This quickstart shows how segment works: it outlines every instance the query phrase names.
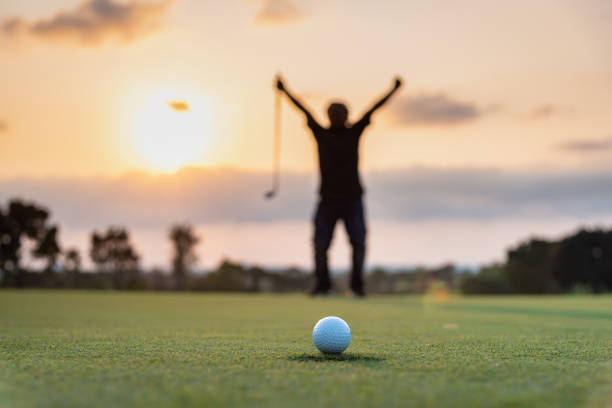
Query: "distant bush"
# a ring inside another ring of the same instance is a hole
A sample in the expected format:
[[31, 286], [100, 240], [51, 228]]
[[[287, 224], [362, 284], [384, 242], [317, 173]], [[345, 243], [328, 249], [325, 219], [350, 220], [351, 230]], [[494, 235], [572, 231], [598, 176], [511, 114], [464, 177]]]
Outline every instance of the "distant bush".
[[516, 293], [536, 294], [555, 293], [559, 292], [558, 285], [553, 275], [553, 264], [558, 248], [558, 243], [539, 239], [530, 239], [509, 250], [507, 254], [507, 261], [503, 270], [507, 280]]
[[473, 276], [468, 276], [463, 279], [460, 284], [460, 291], [464, 294], [508, 294], [513, 293], [510, 287], [503, 277], [494, 277], [475, 275]]
[[459, 289], [461, 293], [470, 295], [475, 294], [507, 294], [514, 293], [503, 272], [503, 265], [492, 265], [481, 268], [479, 272], [475, 275], [465, 274], [461, 280], [459, 285]]

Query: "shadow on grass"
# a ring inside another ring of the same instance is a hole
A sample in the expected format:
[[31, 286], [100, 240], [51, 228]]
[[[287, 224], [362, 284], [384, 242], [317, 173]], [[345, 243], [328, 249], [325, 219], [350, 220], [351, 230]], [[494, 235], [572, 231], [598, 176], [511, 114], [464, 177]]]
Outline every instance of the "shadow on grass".
[[371, 365], [382, 363], [385, 359], [384, 357], [370, 354], [358, 353], [327, 354], [317, 353], [301, 353], [299, 354], [290, 355], [287, 359], [292, 361], [309, 362], [342, 362], [359, 363]]

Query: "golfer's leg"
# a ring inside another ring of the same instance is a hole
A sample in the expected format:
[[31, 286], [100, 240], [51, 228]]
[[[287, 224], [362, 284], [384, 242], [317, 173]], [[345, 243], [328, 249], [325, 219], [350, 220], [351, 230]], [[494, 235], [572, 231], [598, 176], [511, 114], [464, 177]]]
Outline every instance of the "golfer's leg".
[[348, 203], [343, 215], [344, 224], [352, 247], [352, 268], [350, 286], [353, 291], [358, 292], [363, 292], [364, 288], [363, 281], [363, 271], [366, 249], [366, 226], [365, 221], [364, 208], [361, 199]]
[[316, 283], [314, 289], [316, 291], [326, 291], [332, 288], [329, 274], [327, 253], [332, 240], [334, 227], [337, 220], [336, 212], [332, 205], [320, 202], [317, 209], [314, 220], [314, 242], [315, 264], [315, 273]]

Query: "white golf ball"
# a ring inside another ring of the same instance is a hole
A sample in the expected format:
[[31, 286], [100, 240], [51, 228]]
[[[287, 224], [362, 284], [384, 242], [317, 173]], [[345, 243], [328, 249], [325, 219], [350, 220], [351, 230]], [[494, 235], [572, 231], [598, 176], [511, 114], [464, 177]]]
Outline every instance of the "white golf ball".
[[332, 316], [328, 316], [318, 321], [314, 327], [313, 332], [313, 341], [316, 347], [323, 353], [341, 353], [348, 348], [351, 338], [350, 328], [344, 320], [338, 317]]

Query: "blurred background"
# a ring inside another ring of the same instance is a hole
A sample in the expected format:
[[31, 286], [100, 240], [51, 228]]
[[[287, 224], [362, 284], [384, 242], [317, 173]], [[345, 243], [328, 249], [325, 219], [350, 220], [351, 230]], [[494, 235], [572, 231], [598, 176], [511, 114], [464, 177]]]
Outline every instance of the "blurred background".
[[[271, 182], [273, 129], [274, 74], [282, 72], [288, 84], [326, 122], [325, 107], [332, 98], [347, 101], [353, 120], [400, 75], [405, 83], [399, 95], [379, 114], [361, 142], [361, 161], [369, 219], [368, 256], [369, 286], [373, 292], [422, 293], [432, 283], [468, 293], [544, 293], [612, 290], [612, 5], [607, 0], [471, 1], [259, 0], [205, 1], [188, 0], [5, 0], [0, 3], [0, 238], [0, 267], [4, 286], [93, 287], [224, 290], [301, 290], [308, 286], [311, 252], [311, 218], [316, 199], [317, 175], [316, 150], [302, 116], [284, 105], [281, 192], [273, 202], [262, 199]], [[344, 230], [337, 228], [330, 260], [340, 282], [350, 259]]]

